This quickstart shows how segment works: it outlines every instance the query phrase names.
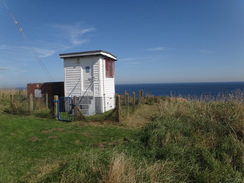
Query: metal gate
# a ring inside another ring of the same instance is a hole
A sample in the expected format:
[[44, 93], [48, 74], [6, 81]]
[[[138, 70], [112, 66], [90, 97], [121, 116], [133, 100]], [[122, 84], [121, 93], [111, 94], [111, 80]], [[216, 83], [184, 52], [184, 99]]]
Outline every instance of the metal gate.
[[69, 121], [67, 122], [73, 121], [74, 117], [74, 108], [73, 99], [70, 97], [60, 97], [59, 100], [58, 105], [59, 103], [58, 112], [58, 119], [62, 121]]

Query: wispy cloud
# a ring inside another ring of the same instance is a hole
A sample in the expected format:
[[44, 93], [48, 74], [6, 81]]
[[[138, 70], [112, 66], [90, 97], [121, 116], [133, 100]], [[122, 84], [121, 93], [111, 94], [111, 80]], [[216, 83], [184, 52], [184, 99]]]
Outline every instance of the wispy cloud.
[[[0, 67], [1, 67], [0, 70], [1, 71], [3, 72], [0, 72], [0, 74], [7, 75], [12, 74], [10, 75], [15, 75], [20, 74], [26, 72], [26, 70], [23, 64], [15, 65], [14, 65], [10, 63], [6, 63], [3, 68], [1, 64]], [[1, 63], [1, 59], [0, 61]]]
[[53, 50], [44, 49], [40, 48], [35, 48], [35, 49], [38, 54], [38, 56], [43, 58], [51, 56], [55, 54], [56, 52]]
[[155, 48], [150, 48], [144, 49], [147, 51], [162, 51], [167, 50], [163, 47], [153, 47]]
[[83, 34], [91, 32], [97, 30], [94, 28], [87, 28], [85, 29], [84, 29], [80, 31], [80, 35], [84, 35]]
[[[83, 26], [82, 23], [74, 23], [69, 25], [63, 24], [53, 24], [48, 26], [54, 29], [49, 31], [54, 35], [51, 36], [49, 41], [41, 40], [36, 40], [34, 45], [33, 43], [33, 46], [34, 50], [35, 50], [39, 57], [44, 58], [51, 56], [58, 52], [72, 48], [86, 43], [90, 41], [90, 33], [96, 31], [95, 27], [91, 27]], [[27, 46], [5, 45], [0, 45], [0, 51], [17, 53], [22, 55], [26, 53], [30, 53], [32, 48], [31, 48]]]
[[43, 57], [42, 58], [51, 56], [56, 53], [54, 52], [56, 51], [49, 49], [45, 49], [37, 47], [33, 47], [32, 49], [32, 47], [20, 46], [2, 45], [0, 45], [0, 51], [3, 50], [1, 51], [6, 51], [14, 53], [22, 53], [20, 54], [30, 53], [32, 50], [33, 49], [35, 50], [39, 57]]
[[88, 36], [85, 37], [85, 34], [87, 34], [96, 30], [95, 28], [91, 27], [86, 27], [84, 28], [81, 23], [75, 23], [77, 24], [67, 25], [61, 24], [57, 24], [51, 25], [55, 28], [59, 29], [63, 34], [62, 38], [67, 38], [72, 45], [79, 45], [83, 44], [90, 41], [89, 40]]

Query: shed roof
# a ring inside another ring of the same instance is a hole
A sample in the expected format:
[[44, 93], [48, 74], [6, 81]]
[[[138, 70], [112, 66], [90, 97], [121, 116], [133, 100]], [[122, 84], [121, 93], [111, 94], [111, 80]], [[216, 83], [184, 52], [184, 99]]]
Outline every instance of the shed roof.
[[117, 57], [108, 52], [101, 50], [97, 50], [95, 51], [78, 52], [70, 53], [59, 54], [60, 58], [65, 58], [80, 57], [94, 56], [98, 55], [102, 55], [106, 57], [110, 58], [116, 61], [117, 59]]

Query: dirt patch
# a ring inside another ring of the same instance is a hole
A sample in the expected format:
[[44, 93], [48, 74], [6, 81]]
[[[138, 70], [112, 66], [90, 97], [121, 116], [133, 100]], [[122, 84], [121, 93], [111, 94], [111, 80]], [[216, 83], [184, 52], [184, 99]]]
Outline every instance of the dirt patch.
[[99, 148], [104, 148], [106, 144], [104, 143], [100, 143], [102, 142], [98, 143], [97, 143], [92, 146]]
[[42, 131], [42, 133], [51, 133], [48, 131]]
[[87, 126], [87, 124], [80, 124], [78, 125], [82, 127], [83, 126]]
[[36, 137], [32, 137], [31, 139], [28, 139], [33, 142], [42, 140]]
[[65, 129], [63, 128], [54, 128], [50, 130], [54, 131], [63, 131]]
[[57, 131], [63, 131], [65, 129], [63, 128], [53, 128], [53, 129], [40, 131], [43, 133], [49, 133]]
[[55, 139], [59, 137], [57, 136], [50, 136], [47, 138], [51, 139]]
[[76, 140], [75, 143], [77, 144], [81, 144], [83, 143], [79, 140]]

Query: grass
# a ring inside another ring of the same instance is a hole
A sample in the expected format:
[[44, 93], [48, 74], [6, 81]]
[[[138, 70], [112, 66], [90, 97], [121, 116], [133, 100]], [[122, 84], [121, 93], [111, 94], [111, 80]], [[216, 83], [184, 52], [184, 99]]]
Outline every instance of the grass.
[[[0, 89], [0, 110], [10, 114], [21, 115], [30, 115], [28, 103], [27, 90], [9, 89]], [[34, 98], [34, 102], [32, 115], [42, 117], [48, 118], [52, 118], [52, 112], [48, 109], [47, 108], [43, 100], [35, 99]], [[12, 95], [12, 100], [11, 98]]]
[[[102, 122], [79, 122], [66, 123], [40, 117], [44, 112], [40, 112], [39, 117], [31, 116], [23, 116], [0, 113], [0, 141], [1, 145], [0, 158], [0, 182], [60, 182], [64, 183], [75, 182], [87, 182], [116, 183], [128, 182], [132, 183], [145, 182], [201, 182], [206, 183], [225, 182], [244, 183], [244, 107], [243, 94], [236, 95], [231, 95], [215, 99], [189, 99], [162, 97], [150, 97], [146, 99], [145, 103], [136, 108], [122, 123]], [[89, 117], [89, 121], [105, 119], [107, 114]]]
[[21, 179], [25, 180], [26, 172], [33, 168], [33, 165], [43, 166], [47, 162], [54, 163], [60, 159], [73, 154], [85, 151], [88, 149], [95, 149], [99, 148], [108, 142], [115, 142], [123, 137], [130, 135], [131, 131], [109, 125], [104, 126], [99, 124], [88, 125], [84, 124], [63, 123], [51, 120], [32, 117], [25, 117], [1, 114], [0, 119], [0, 141], [1, 145], [0, 162], [0, 182], [14, 182]]
[[73, 120], [73, 116], [70, 116], [72, 115], [68, 112], [60, 112], [59, 114], [59, 118], [63, 120], [63, 121], [67, 120], [65, 121], [72, 121]]
[[171, 101], [161, 101], [159, 104], [160, 114], [158, 119], [144, 127], [142, 131], [139, 134], [139, 140], [145, 150], [144, 156], [149, 157], [152, 161], [165, 160], [173, 162], [180, 171], [186, 175], [186, 182], [244, 182], [244, 146], [243, 142], [244, 132], [244, 108], [243, 101], [233, 99], [226, 101], [215, 101], [213, 100], [209, 102], [199, 101], [191, 101], [183, 99], [171, 99]]

